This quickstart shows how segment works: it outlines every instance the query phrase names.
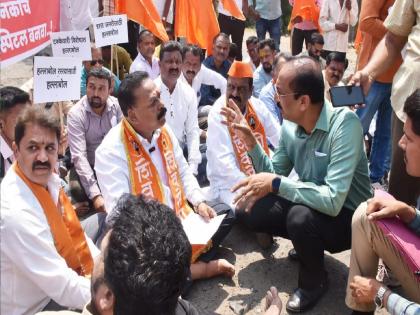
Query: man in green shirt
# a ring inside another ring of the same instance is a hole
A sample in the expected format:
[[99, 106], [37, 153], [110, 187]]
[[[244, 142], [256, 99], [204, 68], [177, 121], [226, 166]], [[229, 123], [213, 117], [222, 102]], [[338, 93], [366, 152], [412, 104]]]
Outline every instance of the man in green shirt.
[[[254, 230], [284, 237], [291, 240], [300, 263], [298, 287], [291, 296], [285, 308], [292, 312], [300, 312], [312, 307], [327, 290], [327, 274], [324, 269], [324, 249], [333, 253], [349, 249], [351, 245], [351, 222], [353, 213], [359, 204], [372, 196], [368, 172], [368, 165], [363, 145], [363, 131], [358, 117], [347, 108], [332, 108], [329, 102], [324, 102], [324, 83], [319, 63], [308, 57], [296, 57], [284, 65], [279, 74], [276, 85], [276, 94], [281, 106], [284, 121], [279, 145], [271, 159], [265, 153], [256, 140], [241, 114], [234, 104], [222, 111], [227, 125], [233, 128], [245, 143], [257, 174], [247, 177], [231, 189], [238, 192], [236, 200], [246, 210], [236, 213], [238, 218]], [[287, 177], [293, 168], [299, 176], [299, 180], [294, 180]]]

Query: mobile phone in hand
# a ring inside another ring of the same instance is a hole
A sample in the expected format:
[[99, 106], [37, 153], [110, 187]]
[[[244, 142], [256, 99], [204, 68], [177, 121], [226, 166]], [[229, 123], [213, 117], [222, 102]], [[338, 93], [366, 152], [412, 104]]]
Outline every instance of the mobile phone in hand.
[[351, 106], [356, 105], [360, 105], [365, 103], [365, 98], [361, 86], [348, 85], [350, 86], [339, 86], [331, 87], [329, 91], [333, 107]]

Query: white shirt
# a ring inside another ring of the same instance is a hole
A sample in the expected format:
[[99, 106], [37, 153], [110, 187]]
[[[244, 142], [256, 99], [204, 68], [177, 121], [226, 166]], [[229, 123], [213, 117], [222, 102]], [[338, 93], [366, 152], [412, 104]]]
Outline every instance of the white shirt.
[[159, 61], [154, 55], [152, 58], [152, 66], [150, 66], [149, 62], [145, 59], [141, 53], [138, 53], [137, 57], [134, 60], [131, 66], [130, 67], [129, 73], [132, 73], [136, 71], [144, 71], [148, 73], [150, 78], [153, 80], [157, 78], [158, 77], [160, 73]]
[[[15, 159], [14, 156], [12, 149], [9, 146], [3, 137], [0, 134], [0, 151], [1, 155], [4, 160], [4, 162], [5, 170], [4, 168], [5, 173], [6, 175], [6, 173], [12, 164]], [[11, 161], [12, 163], [9, 162]]]
[[[40, 204], [30, 189], [12, 168], [4, 178], [1, 187], [1, 299], [1, 314], [14, 315], [33, 314], [42, 310], [52, 299], [62, 306], [81, 309], [91, 299], [90, 280], [79, 275], [66, 265], [66, 261], [57, 252], [47, 219]], [[60, 185], [60, 178], [53, 173], [48, 184], [48, 189], [57, 204]], [[93, 259], [98, 255], [99, 251], [88, 237], [86, 237]]]
[[[121, 137], [121, 123], [110, 130], [96, 151], [95, 162], [95, 169], [99, 185], [104, 198], [107, 212], [111, 213], [117, 201], [123, 193], [131, 193], [131, 186], [129, 176], [129, 169], [125, 149]], [[194, 205], [206, 200], [197, 181], [192, 173], [183, 155], [183, 151], [179, 145], [177, 140], [170, 127], [166, 124], [167, 129], [173, 144], [174, 153], [186, 198]], [[172, 195], [170, 190], [167, 176], [159, 148], [157, 144], [157, 140], [160, 134], [160, 129], [155, 131], [150, 143], [144, 138], [138, 134], [137, 135], [145, 150], [149, 155], [160, 177], [165, 196], [165, 204], [173, 209]], [[149, 154], [149, 149], [153, 147], [155, 149]]]
[[[197, 100], [199, 104], [201, 98], [200, 89], [202, 84], [213, 86], [221, 91], [221, 95], [226, 93], [227, 80], [220, 74], [208, 68], [201, 64], [201, 68], [193, 79], [192, 86], [197, 96]], [[189, 84], [183, 73], [181, 73], [180, 80], [186, 84], [189, 85]]]
[[92, 16], [90, 8], [90, 1], [82, 0], [60, 0], [60, 31], [84, 30], [89, 27], [92, 22]]
[[[323, 0], [322, 3], [319, 20], [319, 24], [323, 31], [324, 41], [324, 50], [342, 52], [346, 53], [348, 48], [348, 33], [350, 26], [355, 26], [358, 20], [358, 5], [356, 0], [351, 0], [351, 11], [347, 10], [344, 0], [343, 7], [340, 7], [339, 0]], [[345, 33], [335, 29], [335, 24], [339, 24], [341, 23], [346, 23], [349, 25], [348, 29]]]
[[[221, 14], [228, 16], [232, 16], [231, 13], [224, 9], [222, 2], [223, 1], [219, 1], [218, 7], [218, 11], [220, 15]], [[242, 0], [235, 0], [237, 6], [241, 11], [242, 9], [243, 11]], [[222, 94], [224, 94], [223, 92]]]
[[[207, 149], [207, 176], [210, 182], [210, 191], [212, 198], [219, 199], [230, 206], [234, 210], [233, 199], [235, 194], [230, 192], [230, 189], [237, 183], [246, 176], [240, 169], [232, 144], [230, 135], [226, 126], [221, 123], [223, 119], [220, 113], [221, 107], [226, 105], [226, 96], [222, 95], [214, 104], [208, 116]], [[261, 101], [251, 96], [250, 101], [261, 122], [264, 127], [265, 132], [268, 139], [273, 146], [277, 147], [281, 135], [280, 126]]]
[[200, 130], [198, 124], [198, 104], [196, 94], [192, 88], [178, 79], [175, 88], [171, 94], [168, 88], [162, 81], [161, 76], [159, 76], [154, 82], [160, 90], [160, 97], [167, 110], [166, 117], [166, 122], [171, 128], [182, 148], [186, 143], [188, 150], [188, 163], [193, 173], [197, 175], [197, 170], [198, 166], [201, 161], [201, 154], [199, 149], [200, 141]]

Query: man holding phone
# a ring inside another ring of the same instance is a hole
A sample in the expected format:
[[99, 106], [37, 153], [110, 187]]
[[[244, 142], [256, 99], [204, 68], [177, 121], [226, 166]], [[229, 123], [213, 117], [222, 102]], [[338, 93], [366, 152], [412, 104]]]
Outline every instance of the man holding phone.
[[[282, 127], [282, 134], [279, 145], [270, 159], [257, 142], [239, 109], [232, 103], [225, 113], [226, 124], [233, 129], [245, 144], [257, 174], [246, 177], [231, 189], [239, 193], [234, 200], [246, 210], [236, 213], [237, 217], [255, 231], [269, 233], [290, 239], [295, 247], [290, 254], [300, 262], [298, 286], [287, 302], [286, 309], [292, 312], [302, 312], [314, 306], [327, 289], [328, 283], [327, 274], [324, 268], [324, 250], [334, 253], [349, 249], [351, 244], [351, 220], [354, 211], [359, 204], [372, 196], [368, 172], [367, 160], [363, 145], [363, 134], [360, 122], [356, 114], [346, 108], [332, 108], [329, 102], [324, 102], [324, 84], [321, 70], [318, 62], [309, 57], [297, 57], [285, 63], [281, 69], [276, 84], [276, 90], [284, 119]], [[287, 177], [293, 168], [299, 176], [299, 182]]]

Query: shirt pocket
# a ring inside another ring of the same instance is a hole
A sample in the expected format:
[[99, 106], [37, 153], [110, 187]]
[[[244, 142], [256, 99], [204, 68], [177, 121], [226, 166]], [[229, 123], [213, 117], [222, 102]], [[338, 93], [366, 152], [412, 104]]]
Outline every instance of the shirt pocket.
[[325, 184], [325, 178], [326, 178], [329, 161], [329, 157], [325, 154], [317, 151], [315, 151], [312, 160], [312, 172], [313, 180], [314, 178], [316, 184]]

